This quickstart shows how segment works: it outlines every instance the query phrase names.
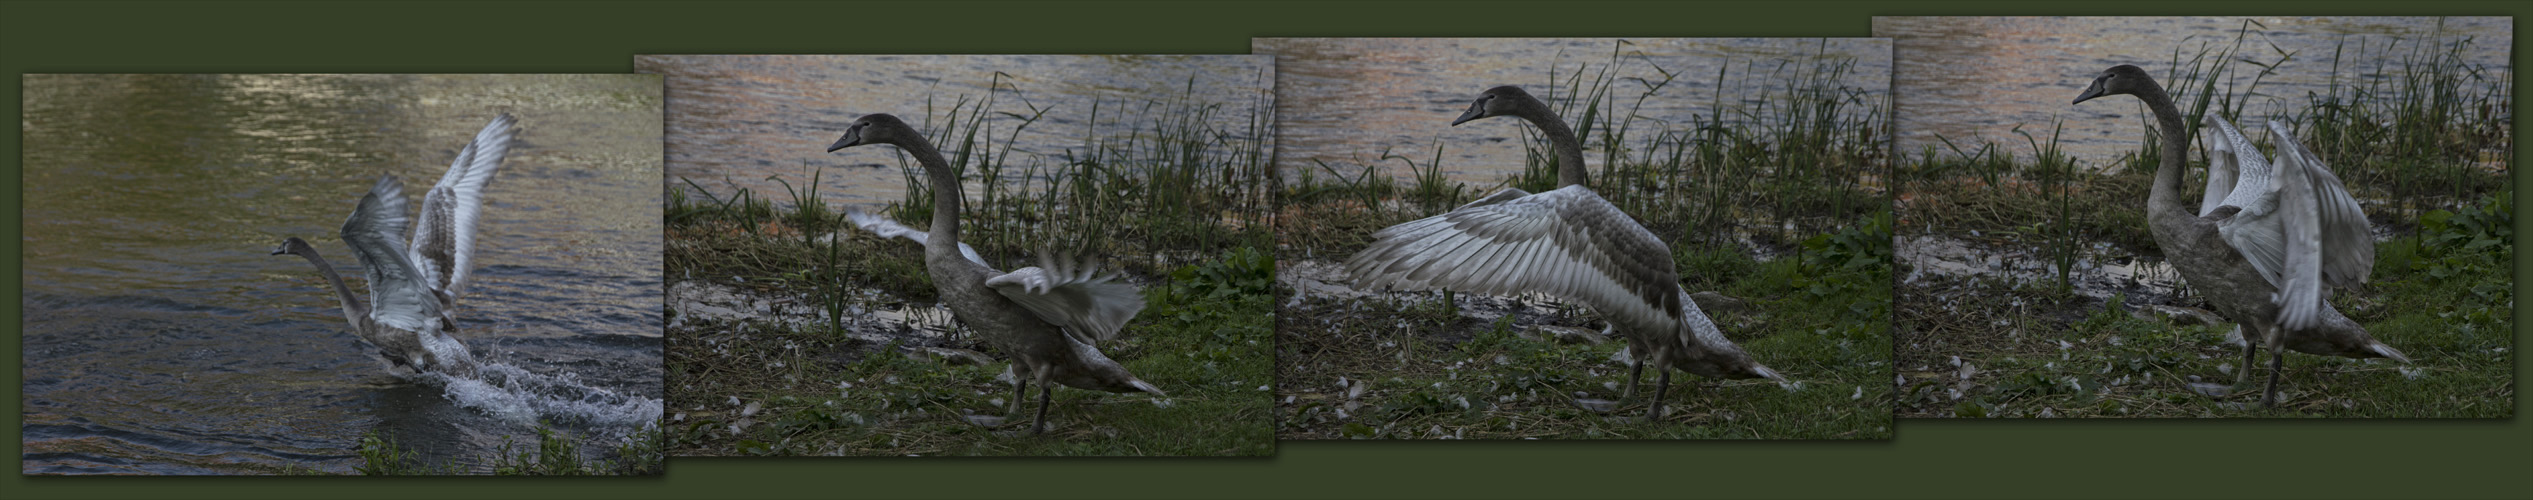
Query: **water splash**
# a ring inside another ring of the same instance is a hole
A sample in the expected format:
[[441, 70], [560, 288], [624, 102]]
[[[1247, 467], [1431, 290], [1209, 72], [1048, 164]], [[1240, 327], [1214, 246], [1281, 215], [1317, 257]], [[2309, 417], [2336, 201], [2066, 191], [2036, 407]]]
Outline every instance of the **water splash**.
[[421, 380], [440, 385], [443, 389], [443, 397], [461, 406], [478, 410], [500, 419], [522, 425], [546, 422], [561, 424], [580, 424], [601, 427], [631, 427], [645, 429], [655, 425], [664, 412], [663, 400], [620, 393], [586, 384], [574, 373], [566, 372], [559, 375], [540, 374], [503, 363], [478, 364], [473, 375], [430, 373], [420, 376]]

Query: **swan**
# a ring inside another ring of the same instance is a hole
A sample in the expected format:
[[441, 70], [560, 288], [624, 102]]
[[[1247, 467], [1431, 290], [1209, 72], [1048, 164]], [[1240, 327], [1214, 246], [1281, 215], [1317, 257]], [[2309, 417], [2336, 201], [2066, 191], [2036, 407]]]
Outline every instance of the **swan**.
[[1660, 420], [1671, 369], [1717, 378], [1761, 378], [1785, 380], [1726, 338], [1679, 285], [1671, 253], [1663, 241], [1586, 186], [1587, 176], [1580, 143], [1570, 128], [1545, 104], [1514, 85], [1486, 89], [1452, 125], [1495, 116], [1520, 117], [1541, 130], [1557, 156], [1561, 188], [1535, 195], [1512, 187], [1445, 213], [1378, 230], [1371, 245], [1351, 257], [1345, 265], [1365, 289], [1389, 286], [1412, 290], [1442, 289], [1487, 294], [1538, 292], [1583, 303], [1609, 322], [1609, 328], [1627, 338], [1631, 356], [1629, 381], [1623, 397], [1632, 397], [1648, 361], [1660, 372], [1646, 419]]
[[2239, 323], [2236, 331], [2244, 333], [2244, 370], [2237, 373], [2237, 386], [2246, 382], [2258, 348], [2268, 348], [2273, 355], [2261, 405], [2274, 406], [2284, 350], [2356, 358], [2388, 358], [2407, 363], [2406, 355], [2375, 338], [2328, 303], [2329, 289], [2365, 282], [2372, 268], [2374, 251], [2364, 213], [2341, 181], [2278, 120], [2267, 123], [2277, 150], [2275, 162], [2264, 161], [2248, 139], [2230, 123], [2212, 114], [2205, 119], [2211, 160], [2208, 184], [2195, 213], [2181, 194], [2189, 139], [2184, 119], [2164, 89], [2136, 65], [2118, 65], [2100, 74], [2070, 105], [2107, 95], [2131, 95], [2145, 102], [2157, 121], [2161, 155], [2147, 203], [2149, 229], [2170, 262], [2220, 313]]
[[1041, 265], [1005, 273], [992, 268], [958, 237], [963, 190], [956, 173], [928, 140], [901, 120], [889, 114], [872, 114], [859, 117], [826, 152], [870, 144], [891, 144], [914, 157], [927, 174], [935, 203], [930, 231], [918, 231], [880, 217], [849, 210], [848, 215], [856, 225], [877, 235], [909, 239], [924, 246], [926, 269], [953, 315], [989, 344], [1013, 359], [1015, 409], [1033, 380], [1042, 388], [1030, 434], [1043, 434], [1052, 385], [1059, 384], [1082, 389], [1121, 393], [1141, 392], [1166, 398], [1161, 388], [1133, 376], [1123, 365], [1105, 356], [1095, 345], [1116, 338], [1122, 327], [1144, 308], [1139, 291], [1072, 259], [1056, 259], [1041, 254]]
[[514, 118], [505, 112], [491, 121], [463, 148], [439, 182], [426, 193], [409, 247], [403, 239], [408, 223], [402, 183], [392, 175], [383, 176], [362, 198], [339, 231], [342, 238], [367, 269], [366, 280], [372, 294], [365, 305], [314, 247], [298, 237], [288, 237], [271, 254], [293, 254], [307, 259], [337, 292], [346, 321], [360, 338], [372, 345], [390, 373], [403, 377], [425, 371], [463, 374], [474, 370], [475, 361], [455, 336], [454, 303], [468, 282], [483, 189], [497, 173], [513, 137]]

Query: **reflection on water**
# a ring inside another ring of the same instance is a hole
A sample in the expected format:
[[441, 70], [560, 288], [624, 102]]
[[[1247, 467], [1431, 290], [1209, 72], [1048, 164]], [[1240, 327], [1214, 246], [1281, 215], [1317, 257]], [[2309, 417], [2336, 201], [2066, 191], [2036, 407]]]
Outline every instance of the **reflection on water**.
[[[24, 473], [236, 474], [299, 471], [350, 472], [362, 434], [376, 432], [422, 452], [424, 462], [481, 466], [503, 443], [534, 445], [538, 420], [583, 439], [584, 452], [598, 453], [657, 420], [660, 382], [659, 78], [639, 75], [30, 75], [24, 89]], [[417, 187], [433, 184], [476, 130], [502, 110], [521, 117], [521, 130], [507, 162], [485, 194], [472, 283], [456, 309], [461, 339], [487, 367], [480, 379], [390, 377], [345, 324], [336, 299], [305, 260], [268, 254], [286, 236], [307, 238], [348, 276], [362, 273], [336, 232], [355, 201], [384, 173]]]
[[[886, 112], [926, 130], [957, 106], [995, 98], [987, 129], [999, 132], [986, 140], [1015, 145], [1006, 164], [1044, 170], [1088, 154], [1083, 149], [1088, 137], [1115, 137], [1149, 127], [1168, 103], [1191, 101], [1220, 107], [1204, 120], [1235, 135], [1262, 133], [1249, 122], [1269, 96], [1273, 75], [1265, 57], [1229, 55], [1189, 56], [1155, 55], [929, 55], [919, 56], [649, 55], [636, 57], [637, 72], [665, 75], [670, 90], [666, 173], [670, 184], [683, 187], [685, 178], [722, 197], [742, 187], [786, 205], [792, 203], [785, 186], [806, 188], [815, 171], [821, 196], [832, 204], [868, 206], [903, 200], [907, 181], [896, 165], [873, 160], [895, 156], [829, 154], [825, 149], [860, 115]], [[963, 150], [960, 139], [930, 138], [946, 157], [957, 158]], [[1045, 112], [1019, 131], [1012, 130], [1026, 115]]]
[[[2156, 17], [1875, 17], [1874, 35], [1893, 38], [1896, 150], [1904, 155], [1943, 145], [1938, 136], [1966, 149], [1983, 142], [1997, 143], [2024, 159], [2032, 153], [2015, 126], [2045, 139], [2054, 122], [2064, 121], [2061, 148], [2088, 166], [2100, 168], [2143, 144], [2146, 115], [2141, 102], [2129, 98], [2079, 106], [2068, 104], [2104, 69], [2121, 64], [2136, 64], [2162, 82], [2171, 82], [2176, 49], [2184, 62], [2203, 47], [2221, 51], [2233, 44], [2246, 19], [2257, 21], [2241, 52], [2265, 63], [2296, 54], [2264, 78], [2244, 64], [2218, 90], [2249, 88], [2260, 78], [2240, 127], [2254, 131], [2263, 125], [2249, 117], [2290, 113], [2304, 105], [2307, 94], [2329, 95], [2333, 84], [2343, 87], [2381, 83], [2395, 77], [2412, 44], [2472, 42], [2464, 60], [2499, 74], [2509, 72], [2513, 22], [2505, 17], [2400, 18]], [[2340, 59], [2336, 75], [2332, 66], [2335, 51]]]
[[[1889, 88], [1890, 44], [1877, 39], [1560, 39], [1254, 38], [1253, 51], [1277, 57], [1278, 171], [1289, 181], [1304, 168], [1325, 180], [1320, 161], [1352, 174], [1365, 165], [1379, 165], [1384, 173], [1404, 182], [1414, 178], [1405, 162], [1382, 158], [1385, 151], [1423, 163], [1434, 157], [1434, 145], [1443, 143], [1442, 169], [1453, 181], [1490, 187], [1523, 167], [1522, 127], [1453, 127], [1449, 125], [1482, 90], [1499, 85], [1518, 85], [1546, 101], [1576, 72], [1614, 71], [1622, 79], [1610, 90], [1605, 109], [1637, 109], [1634, 126], [1670, 130], [1717, 120], [1718, 109], [1742, 109], [1783, 100], [1784, 89], [1812, 63], [1851, 59], [1857, 66], [1839, 82], [1878, 102]], [[1669, 74], [1670, 82], [1636, 108], [1635, 99]], [[1597, 168], [1602, 156], [1596, 139], [1585, 156]], [[1723, 113], [1726, 124], [1746, 123], [1755, 117]], [[1566, 119], [1580, 120], [1579, 106]]]

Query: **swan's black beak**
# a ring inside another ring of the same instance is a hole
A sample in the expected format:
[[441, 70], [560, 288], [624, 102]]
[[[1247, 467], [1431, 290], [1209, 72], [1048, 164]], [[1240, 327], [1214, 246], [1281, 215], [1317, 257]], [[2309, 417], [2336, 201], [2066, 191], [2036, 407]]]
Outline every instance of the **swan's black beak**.
[[1450, 126], [1456, 126], [1463, 123], [1485, 117], [1485, 99], [1479, 99], [1471, 105], [1469, 109], [1453, 121], [1451, 122]]
[[2103, 87], [2101, 79], [2096, 79], [2088, 88], [2071, 102], [2071, 105], [2075, 104], [2079, 104], [2087, 100], [2104, 95]]
[[859, 129], [848, 132], [833, 143], [826, 150], [826, 152], [832, 152], [849, 147], [860, 145]]

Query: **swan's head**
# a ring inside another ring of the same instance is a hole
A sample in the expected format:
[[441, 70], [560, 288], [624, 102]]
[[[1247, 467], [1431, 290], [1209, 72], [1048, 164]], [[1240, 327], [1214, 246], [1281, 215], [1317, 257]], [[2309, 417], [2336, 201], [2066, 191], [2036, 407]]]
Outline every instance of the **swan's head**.
[[304, 255], [309, 252], [314, 250], [308, 243], [301, 239], [296, 237], [289, 237], [279, 245], [272, 251], [271, 255], [293, 254]]
[[2087, 89], [2070, 104], [2080, 103], [2098, 97], [2109, 95], [2135, 95], [2139, 92], [2149, 88], [2154, 88], [2155, 84], [2145, 71], [2136, 66], [2123, 64], [2109, 68], [2095, 78]]
[[870, 144], [892, 144], [904, 147], [908, 140], [921, 141], [921, 136], [899, 118], [884, 113], [876, 113], [859, 117], [841, 137], [827, 148], [828, 153], [851, 147]]
[[1523, 114], [1526, 108], [1537, 105], [1539, 101], [1517, 86], [1508, 85], [1491, 88], [1485, 91], [1474, 101], [1466, 111], [1452, 122], [1453, 126], [1483, 118]]

